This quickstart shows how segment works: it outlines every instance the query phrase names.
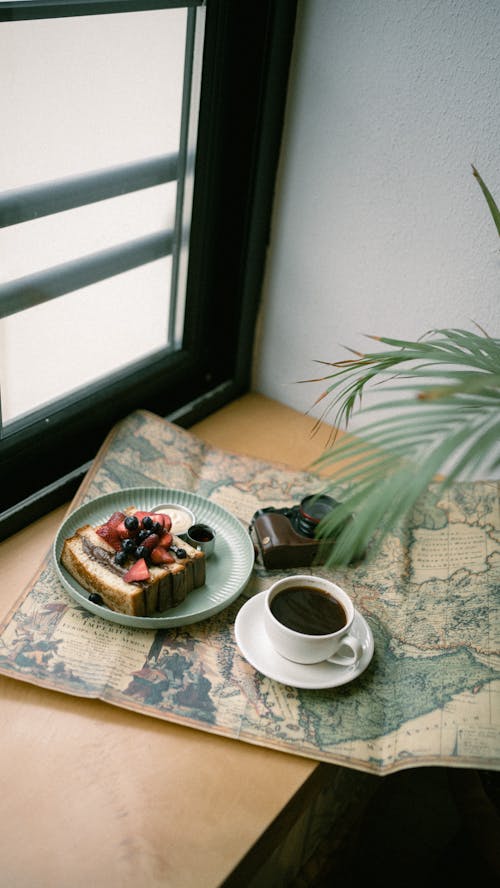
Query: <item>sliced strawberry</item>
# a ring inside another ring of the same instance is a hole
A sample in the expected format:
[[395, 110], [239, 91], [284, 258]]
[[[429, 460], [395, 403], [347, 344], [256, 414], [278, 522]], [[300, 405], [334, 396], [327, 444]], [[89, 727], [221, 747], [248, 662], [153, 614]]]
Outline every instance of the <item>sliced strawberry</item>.
[[115, 527], [123, 521], [125, 517], [124, 513], [120, 511], [115, 511], [106, 523], [111, 527]]
[[119, 551], [121, 547], [121, 539], [116, 530], [116, 528], [111, 526], [108, 523], [101, 526], [96, 529], [96, 533], [117, 551]]
[[138, 581], [139, 582], [150, 579], [149, 569], [144, 558], [139, 558], [132, 566], [123, 577], [124, 581], [130, 583]]
[[127, 527], [125, 526], [124, 521], [122, 521], [116, 525], [116, 531], [118, 535], [121, 539], [127, 539], [133, 536]]
[[168, 549], [172, 544], [173, 539], [172, 534], [167, 532], [162, 535], [159, 541], [159, 544], [164, 547]]
[[159, 535], [152, 533], [142, 541], [141, 545], [151, 551], [153, 549], [159, 544], [160, 540]]
[[154, 523], [160, 525], [163, 530], [168, 531], [171, 526], [171, 520], [166, 514], [153, 512], [149, 515]]
[[99, 536], [103, 539], [117, 551], [121, 548], [121, 540], [117, 532], [116, 528], [124, 519], [124, 513], [120, 511], [116, 511], [111, 516], [106, 523], [95, 529]]
[[170, 563], [174, 563], [175, 559], [171, 553], [164, 547], [160, 545], [154, 548], [151, 552], [150, 557], [152, 562], [157, 565], [161, 564]]

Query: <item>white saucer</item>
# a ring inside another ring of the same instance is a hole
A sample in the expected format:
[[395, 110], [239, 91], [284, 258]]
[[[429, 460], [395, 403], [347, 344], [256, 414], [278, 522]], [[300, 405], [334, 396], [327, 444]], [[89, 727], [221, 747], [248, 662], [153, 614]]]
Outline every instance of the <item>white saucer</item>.
[[238, 613], [234, 625], [236, 642], [243, 657], [258, 671], [267, 677], [292, 687], [308, 689], [323, 689], [336, 687], [350, 682], [359, 676], [367, 667], [371, 661], [374, 649], [373, 635], [366, 621], [357, 610], [351, 631], [362, 643], [362, 656], [356, 664], [349, 666], [342, 666], [326, 662], [309, 665], [298, 664], [287, 660], [277, 653], [270, 644], [264, 628], [263, 607], [265, 592], [261, 592], [247, 601]]

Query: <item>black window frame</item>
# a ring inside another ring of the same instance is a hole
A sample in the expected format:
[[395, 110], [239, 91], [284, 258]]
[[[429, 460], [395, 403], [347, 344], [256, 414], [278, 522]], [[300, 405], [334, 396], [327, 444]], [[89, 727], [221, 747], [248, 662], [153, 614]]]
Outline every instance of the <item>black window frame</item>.
[[[280, 146], [296, 12], [296, 0], [259, 0], [258, 4], [219, 0], [207, 0], [194, 196], [190, 238], [184, 338], [181, 350], [152, 358], [81, 391], [77, 402], [70, 395], [58, 401], [58, 409], [33, 415], [30, 422], [0, 440], [0, 540], [72, 497], [104, 438], [115, 423], [138, 408], [148, 409], [186, 428], [250, 389], [253, 339], [269, 234], [275, 178]], [[144, 10], [200, 4], [168, 2], [129, 2], [125, 0], [74, 0], [48, 3], [32, 0], [0, 4], [0, 22], [16, 19]]]

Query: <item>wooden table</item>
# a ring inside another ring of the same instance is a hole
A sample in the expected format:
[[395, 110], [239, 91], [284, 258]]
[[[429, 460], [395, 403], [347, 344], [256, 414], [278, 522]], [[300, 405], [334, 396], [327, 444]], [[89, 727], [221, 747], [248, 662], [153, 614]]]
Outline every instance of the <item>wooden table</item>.
[[[311, 761], [148, 718], [96, 701], [68, 696], [0, 676], [1, 785], [0, 883], [7, 888], [33, 886], [38, 888], [160, 886], [193, 888], [219, 886], [262, 836], [254, 852], [256, 864], [320, 785], [323, 768]], [[262, 396], [249, 394], [195, 426], [191, 431], [215, 446], [305, 469], [325, 446], [326, 432], [311, 438], [313, 420]], [[65, 505], [0, 544], [1, 589], [0, 612], [4, 617], [30, 579], [49, 547], [66, 511]], [[251, 872], [253, 853], [247, 858]]]

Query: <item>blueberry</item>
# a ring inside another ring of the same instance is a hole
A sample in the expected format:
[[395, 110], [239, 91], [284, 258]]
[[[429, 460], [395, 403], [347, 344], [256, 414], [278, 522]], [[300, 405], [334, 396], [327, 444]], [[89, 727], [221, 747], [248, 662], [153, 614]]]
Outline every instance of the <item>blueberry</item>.
[[114, 558], [114, 561], [117, 565], [122, 566], [125, 564], [127, 557], [127, 553], [123, 550], [118, 552], [117, 552]]
[[124, 552], [129, 553], [133, 552], [135, 549], [136, 544], [135, 543], [132, 539], [128, 538], [123, 540], [122, 544], [122, 548]]
[[152, 531], [157, 534], [161, 535], [163, 531], [163, 527], [162, 523], [158, 522], [153, 523]]
[[140, 531], [137, 537], [137, 538], [139, 542], [143, 542], [150, 534], [150, 530], [145, 529]]
[[149, 550], [147, 547], [140, 545], [142, 546], [138, 546], [135, 550], [135, 556], [137, 559], [144, 558], [146, 559], [149, 555]]
[[187, 557], [187, 555], [185, 549], [181, 548], [178, 548], [175, 550], [176, 556], [182, 559]]
[[128, 516], [124, 521], [125, 528], [130, 531], [134, 531], [138, 530], [139, 526], [139, 522], [137, 516]]
[[102, 599], [100, 595], [96, 593], [90, 593], [89, 596], [89, 601], [95, 604], [101, 605], [102, 603]]
[[153, 519], [149, 516], [145, 516], [142, 520], [142, 524], [143, 528], [150, 530], [153, 526]]

